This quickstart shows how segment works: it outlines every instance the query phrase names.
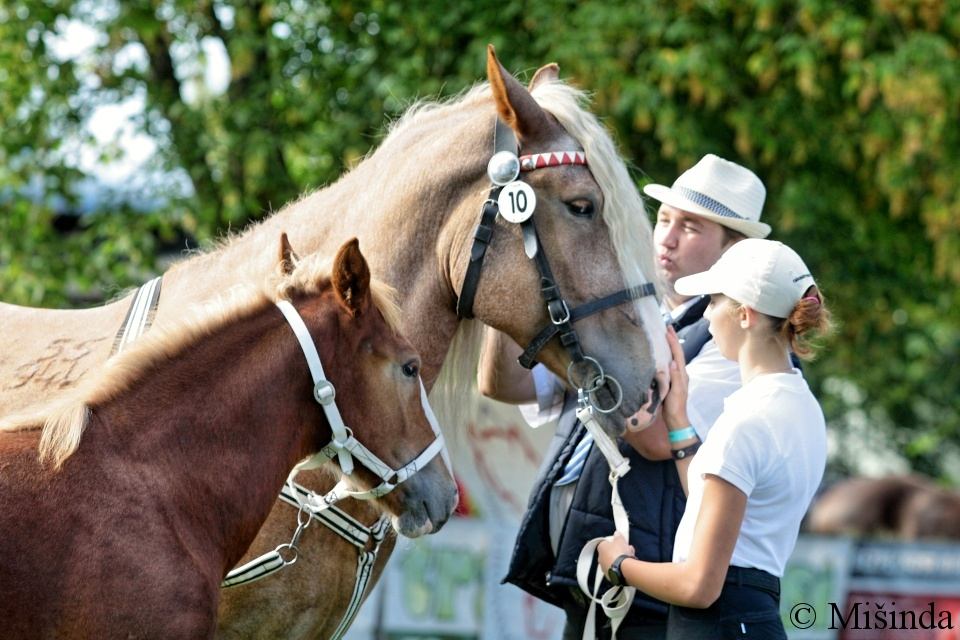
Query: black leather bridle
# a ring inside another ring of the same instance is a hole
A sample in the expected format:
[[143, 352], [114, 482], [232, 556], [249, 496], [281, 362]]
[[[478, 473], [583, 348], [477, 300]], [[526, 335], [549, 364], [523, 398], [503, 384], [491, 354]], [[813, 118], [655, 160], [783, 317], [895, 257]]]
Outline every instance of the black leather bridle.
[[[581, 384], [571, 378], [570, 383], [579, 388], [602, 385], [604, 381], [603, 370], [595, 359], [585, 356], [573, 323], [601, 311], [656, 293], [653, 282], [625, 289], [571, 309], [563, 297], [549, 264], [537, 232], [533, 215], [520, 223], [525, 253], [534, 263], [540, 276], [540, 288], [551, 323], [542, 329], [531, 341], [519, 358], [519, 364], [529, 369], [537, 363], [536, 356], [550, 340], [557, 336], [571, 358], [571, 369], [590, 362], [596, 368], [598, 380], [582, 380], [590, 384]], [[486, 251], [492, 239], [499, 210], [498, 198], [505, 185], [494, 183], [482, 207], [480, 219], [475, 231], [469, 261], [457, 303], [457, 313], [460, 318], [472, 318], [474, 303]], [[518, 145], [514, 132], [497, 118], [495, 134], [495, 148], [497, 152], [508, 151], [517, 155]]]

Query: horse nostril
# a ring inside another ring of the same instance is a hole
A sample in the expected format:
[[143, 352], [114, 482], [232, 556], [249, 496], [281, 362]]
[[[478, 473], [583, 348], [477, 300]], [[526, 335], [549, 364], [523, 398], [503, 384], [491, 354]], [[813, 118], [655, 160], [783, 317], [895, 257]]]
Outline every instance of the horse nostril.
[[650, 403], [648, 410], [651, 414], [655, 413], [659, 405], [660, 401], [659, 385], [658, 381], [655, 377], [650, 384], [650, 393], [649, 397]]

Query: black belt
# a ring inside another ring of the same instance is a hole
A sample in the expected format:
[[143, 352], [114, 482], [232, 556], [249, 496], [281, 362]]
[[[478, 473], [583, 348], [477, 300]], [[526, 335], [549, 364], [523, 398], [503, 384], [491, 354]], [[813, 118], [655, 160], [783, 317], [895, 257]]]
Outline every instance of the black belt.
[[779, 578], [763, 570], [752, 568], [747, 568], [735, 566], [729, 566], [725, 580], [725, 584], [730, 584], [755, 588], [767, 591], [779, 597], [780, 593], [780, 582]]

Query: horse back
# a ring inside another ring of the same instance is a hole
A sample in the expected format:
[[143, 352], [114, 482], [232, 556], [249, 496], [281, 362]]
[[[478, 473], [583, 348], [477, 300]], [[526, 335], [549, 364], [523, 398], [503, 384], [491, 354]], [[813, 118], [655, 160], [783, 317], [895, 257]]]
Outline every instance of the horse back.
[[8, 415], [45, 400], [50, 396], [74, 385], [88, 372], [93, 370], [107, 359], [113, 347], [114, 337], [122, 323], [128, 301], [119, 301], [105, 306], [78, 310], [35, 309], [0, 303], [0, 404], [0, 415]]

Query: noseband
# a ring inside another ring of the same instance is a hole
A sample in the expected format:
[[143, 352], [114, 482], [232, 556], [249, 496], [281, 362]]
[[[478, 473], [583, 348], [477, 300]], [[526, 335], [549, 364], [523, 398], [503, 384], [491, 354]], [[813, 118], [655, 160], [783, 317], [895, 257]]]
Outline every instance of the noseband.
[[[536, 199], [530, 186], [518, 180], [519, 173], [551, 166], [572, 165], [587, 165], [587, 159], [583, 151], [551, 152], [517, 157], [519, 146], [512, 130], [497, 117], [494, 139], [495, 153], [487, 167], [492, 184], [488, 197], [483, 204], [480, 219], [475, 231], [468, 264], [457, 303], [457, 313], [460, 318], [472, 318], [474, 303], [486, 251], [492, 239], [497, 216], [502, 213], [505, 188], [510, 206], [510, 215], [500, 215], [506, 220], [521, 225], [525, 253], [534, 263], [540, 276], [541, 292], [550, 321], [531, 341], [518, 359], [522, 366], [529, 369], [536, 365], [536, 355], [556, 336], [572, 358], [566, 376], [573, 387], [587, 390], [592, 402], [596, 403], [595, 393], [608, 379], [616, 382], [615, 404], [611, 407], [602, 409], [595, 405], [598, 412], [609, 413], [618, 408], [622, 398], [621, 386], [610, 376], [605, 374], [597, 359], [585, 356], [573, 323], [598, 312], [656, 293], [652, 282], [622, 290], [571, 309], [561, 293], [539, 239], [533, 216]], [[518, 212], [521, 194], [533, 203]], [[578, 375], [578, 370], [596, 373]]]
[[345, 425], [335, 402], [336, 391], [333, 385], [325, 376], [318, 352], [306, 326], [296, 309], [288, 301], [282, 300], [276, 303], [294, 332], [305, 356], [314, 384], [313, 397], [322, 407], [332, 432], [332, 441], [319, 452], [295, 466], [287, 480], [295, 496], [299, 495], [293, 488], [293, 480], [299, 470], [315, 468], [336, 457], [344, 475], [349, 476], [354, 472], [354, 459], [382, 480], [381, 484], [367, 491], [355, 491], [350, 489], [343, 479], [329, 492], [323, 496], [312, 494], [305, 499], [312, 510], [319, 510], [330, 506], [345, 497], [360, 499], [371, 499], [380, 497], [388, 493], [401, 483], [407, 480], [439, 454], [447, 459], [442, 435], [426, 399], [426, 394], [421, 381], [421, 401], [435, 435], [434, 440], [414, 459], [399, 469], [394, 469], [378, 457], [355, 438], [351, 429]]

